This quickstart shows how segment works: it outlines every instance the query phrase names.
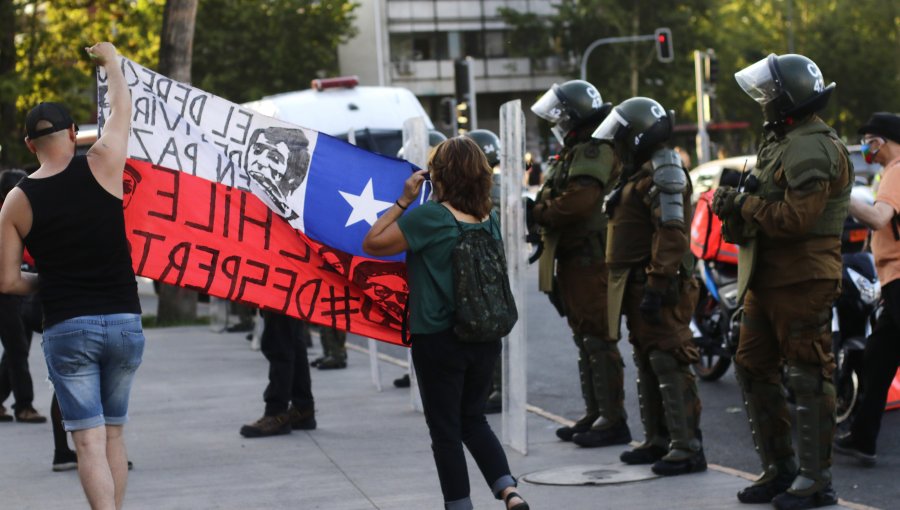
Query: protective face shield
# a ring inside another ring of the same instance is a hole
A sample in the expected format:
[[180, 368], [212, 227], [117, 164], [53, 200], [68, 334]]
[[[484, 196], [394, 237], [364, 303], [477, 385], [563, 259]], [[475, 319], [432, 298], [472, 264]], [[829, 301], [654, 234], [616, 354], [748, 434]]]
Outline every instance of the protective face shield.
[[628, 127], [629, 124], [614, 108], [600, 125], [592, 134], [592, 138], [600, 140], [614, 141], [619, 136], [620, 130]]
[[736, 73], [735, 78], [742, 90], [759, 104], [764, 105], [775, 99], [780, 95], [782, 87], [780, 82], [773, 72], [772, 61], [776, 58], [774, 54], [770, 55]]
[[551, 131], [561, 144], [564, 144], [564, 140], [566, 135], [572, 128], [574, 124], [564, 104], [559, 98], [556, 92], [558, 85], [554, 84], [531, 108], [532, 112], [539, 117], [553, 124]]

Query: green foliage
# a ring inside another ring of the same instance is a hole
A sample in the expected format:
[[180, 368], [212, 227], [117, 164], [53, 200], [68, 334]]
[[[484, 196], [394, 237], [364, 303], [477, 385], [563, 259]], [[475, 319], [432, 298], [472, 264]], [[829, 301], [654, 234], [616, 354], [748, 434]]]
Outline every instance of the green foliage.
[[[22, 143], [22, 127], [27, 110], [42, 101], [59, 101], [68, 105], [77, 123], [89, 123], [96, 119], [94, 67], [83, 48], [100, 41], [112, 41], [121, 54], [151, 69], [157, 69], [160, 37], [165, 0], [55, 0], [51, 2], [32, 0], [0, 0], [4, 44], [0, 44], [0, 106], [3, 118], [0, 124], [1, 166], [21, 166], [35, 162]], [[337, 68], [336, 45], [353, 34], [352, 14], [357, 4], [348, 0], [269, 0], [254, 2], [243, 0], [202, 0], [199, 5], [196, 22], [193, 62], [193, 79], [197, 86], [232, 100], [242, 102], [277, 92], [308, 88], [310, 80], [323, 73], [334, 73]], [[1, 67], [9, 53], [14, 53], [14, 70]]]
[[192, 77], [196, 86], [236, 102], [254, 100], [270, 94], [308, 88], [310, 80], [324, 74], [334, 74], [337, 70], [337, 46], [353, 34], [353, 14], [356, 4], [346, 0], [270, 0], [263, 2], [248, 2], [240, 0], [204, 0], [199, 5], [195, 33]]
[[100, 2], [81, 0], [59, 0], [52, 2], [41, 2], [38, 9], [26, 9], [23, 16], [24, 26], [17, 47], [17, 68], [25, 85], [16, 104], [20, 111], [25, 111], [42, 101], [62, 101], [68, 105], [76, 121], [86, 122], [94, 117], [95, 97], [94, 66], [83, 49], [99, 41], [111, 41], [120, 53], [145, 66], [155, 67], [159, 42], [158, 36], [164, 0], [119, 0]]
[[[605, 99], [616, 103], [634, 95], [649, 96], [676, 110], [679, 124], [693, 122], [696, 108], [693, 51], [714, 48], [719, 60], [719, 79], [713, 109], [713, 122], [746, 120], [753, 126], [739, 145], [746, 151], [761, 130], [762, 118], [759, 106], [744, 94], [733, 79], [734, 73], [771, 53], [788, 54], [793, 40], [793, 52], [804, 54], [817, 62], [827, 81], [836, 81], [837, 88], [822, 116], [846, 138], [853, 141], [856, 129], [873, 111], [900, 111], [900, 50], [900, 4], [893, 0], [659, 0], [654, 2], [602, 0], [560, 0], [550, 20], [556, 39], [558, 54], [580, 63], [582, 52], [593, 41], [600, 38], [652, 33], [656, 27], [669, 26], [672, 30], [676, 58], [672, 64], [657, 63], [653, 43], [620, 44], [598, 47], [589, 57], [587, 79], [596, 85]], [[504, 16], [509, 23], [521, 28], [528, 20], [513, 11]], [[570, 76], [577, 77], [579, 70], [575, 65]]]

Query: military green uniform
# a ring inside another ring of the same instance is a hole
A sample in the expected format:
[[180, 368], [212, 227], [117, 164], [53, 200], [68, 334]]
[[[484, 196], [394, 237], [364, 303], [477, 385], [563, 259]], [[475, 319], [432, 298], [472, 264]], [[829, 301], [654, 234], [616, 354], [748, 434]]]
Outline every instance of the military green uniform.
[[566, 316], [579, 352], [578, 364], [586, 414], [577, 425], [592, 424], [597, 431], [623, 425], [626, 419], [624, 407], [623, 364], [616, 342], [608, 333], [606, 302], [607, 270], [604, 254], [607, 219], [602, 209], [605, 193], [615, 178], [615, 159], [612, 147], [604, 142], [568, 143], [549, 167], [546, 181], [538, 196], [533, 212], [534, 219], [541, 226], [545, 246], [539, 266], [541, 290], [548, 293], [561, 313]]
[[343, 368], [346, 364], [347, 360], [346, 343], [346, 332], [325, 326], [320, 326], [320, 337], [323, 350], [323, 359], [319, 362], [318, 367], [323, 368]]
[[[615, 205], [609, 221], [609, 233], [606, 256], [610, 271], [609, 304], [611, 335], [617, 337], [621, 312], [625, 316], [638, 374], [638, 391], [645, 442], [634, 451], [659, 451], [663, 461], [679, 462], [697, 458], [702, 452], [699, 434], [701, 405], [694, 376], [689, 366], [700, 359], [689, 325], [698, 297], [698, 285], [692, 275], [692, 258], [689, 252], [689, 229], [691, 214], [690, 185], [682, 191], [682, 217], [663, 223], [658, 190], [654, 183], [652, 165], [648, 163], [621, 183]], [[663, 295], [658, 324], [651, 323], [644, 318], [639, 307], [648, 286]], [[645, 459], [628, 463], [649, 463], [655, 459], [648, 453]]]
[[840, 291], [841, 271], [840, 235], [848, 209], [852, 178], [846, 149], [827, 125], [816, 116], [781, 135], [769, 133], [759, 152], [754, 174], [759, 185], [743, 203], [738, 213], [724, 219], [726, 228], [740, 242], [739, 267], [740, 294], [744, 297], [744, 313], [741, 325], [739, 345], [735, 360], [736, 374], [742, 387], [755, 443], [765, 471], [756, 486], [795, 475], [797, 467], [792, 446], [790, 416], [782, 389], [782, 359], [787, 366], [787, 383], [797, 396], [799, 473], [788, 492], [802, 497], [818, 492], [830, 482], [831, 442], [834, 430], [835, 391], [830, 379], [835, 366], [831, 346], [831, 308]]

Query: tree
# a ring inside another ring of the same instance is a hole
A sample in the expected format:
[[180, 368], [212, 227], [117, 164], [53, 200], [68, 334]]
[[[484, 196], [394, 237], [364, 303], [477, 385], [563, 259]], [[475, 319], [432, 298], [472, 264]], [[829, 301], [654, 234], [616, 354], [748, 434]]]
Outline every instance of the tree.
[[264, 2], [247, 2], [239, 0], [204, 0], [200, 5], [195, 39], [193, 72], [196, 86], [236, 102], [244, 102], [275, 93], [308, 88], [311, 79], [337, 71], [337, 45], [354, 34], [352, 13], [357, 4], [347, 0], [271, 0]]
[[[667, 26], [672, 29], [676, 60], [665, 66], [654, 61], [652, 45], [643, 43], [605, 46], [591, 54], [588, 67], [588, 80], [597, 85], [605, 100], [616, 103], [634, 95], [650, 96], [676, 111], [679, 124], [692, 121], [695, 110], [693, 51], [714, 48], [718, 56], [720, 80], [714, 105], [714, 121], [747, 120], [753, 127], [742, 135], [742, 151], [752, 147], [761, 130], [762, 116], [760, 107], [744, 94], [732, 78], [734, 73], [771, 53], [788, 54], [791, 38], [795, 52], [803, 54], [817, 62], [827, 81], [836, 81], [838, 86], [822, 116], [847, 140], [854, 140], [856, 128], [874, 111], [900, 111], [900, 66], [897, 59], [900, 48], [900, 6], [893, 0], [833, 0], [827, 1], [794, 0], [791, 13], [786, 0], [694, 0], [684, 1], [664, 0], [652, 2], [601, 0], [561, 0], [549, 21], [556, 36], [556, 53], [579, 62], [583, 51], [593, 40], [604, 37], [650, 33], [657, 27]], [[518, 29], [526, 26], [520, 14], [518, 18], [505, 16], [506, 21]], [[577, 77], [577, 68], [570, 74]]]
[[[159, 55], [159, 73], [181, 82], [191, 83], [191, 67], [195, 20], [197, 12], [197, 0], [167, 0], [165, 5]], [[157, 314], [157, 323], [162, 324], [183, 323], [197, 318], [197, 307], [198, 295], [195, 291], [172, 285], [160, 284]]]
[[11, 161], [10, 150], [14, 150], [13, 142], [16, 130], [15, 99], [18, 95], [18, 80], [16, 74], [16, 53], [15, 42], [17, 9], [12, 0], [0, 0], [0, 169], [6, 162]]

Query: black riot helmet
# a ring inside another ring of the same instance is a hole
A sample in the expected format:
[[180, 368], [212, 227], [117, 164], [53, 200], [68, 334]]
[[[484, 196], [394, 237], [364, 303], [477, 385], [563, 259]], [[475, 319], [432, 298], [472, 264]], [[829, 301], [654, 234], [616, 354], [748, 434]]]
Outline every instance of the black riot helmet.
[[499, 138], [496, 134], [489, 130], [483, 129], [470, 130], [464, 135], [474, 141], [481, 148], [487, 159], [490, 166], [494, 167], [500, 164], [500, 157], [501, 143]]
[[825, 107], [835, 86], [833, 82], [826, 86], [820, 69], [812, 60], [802, 55], [792, 54], [780, 55], [771, 54], [765, 58], [735, 73], [735, 79], [744, 91], [762, 106], [767, 124], [790, 124], [797, 120], [817, 112]]
[[609, 111], [611, 105], [603, 102], [600, 94], [596, 87], [586, 81], [580, 80], [570, 80], [561, 85], [555, 84], [531, 107], [532, 112], [553, 124], [552, 132], [562, 144], [566, 136], [570, 131], [584, 127], [590, 123], [598, 124]]
[[593, 138], [613, 143], [620, 158], [631, 163], [635, 169], [648, 160], [655, 150], [670, 138], [674, 122], [672, 112], [666, 110], [655, 100], [644, 97], [634, 97], [623, 102], [614, 108], [593, 134]]

